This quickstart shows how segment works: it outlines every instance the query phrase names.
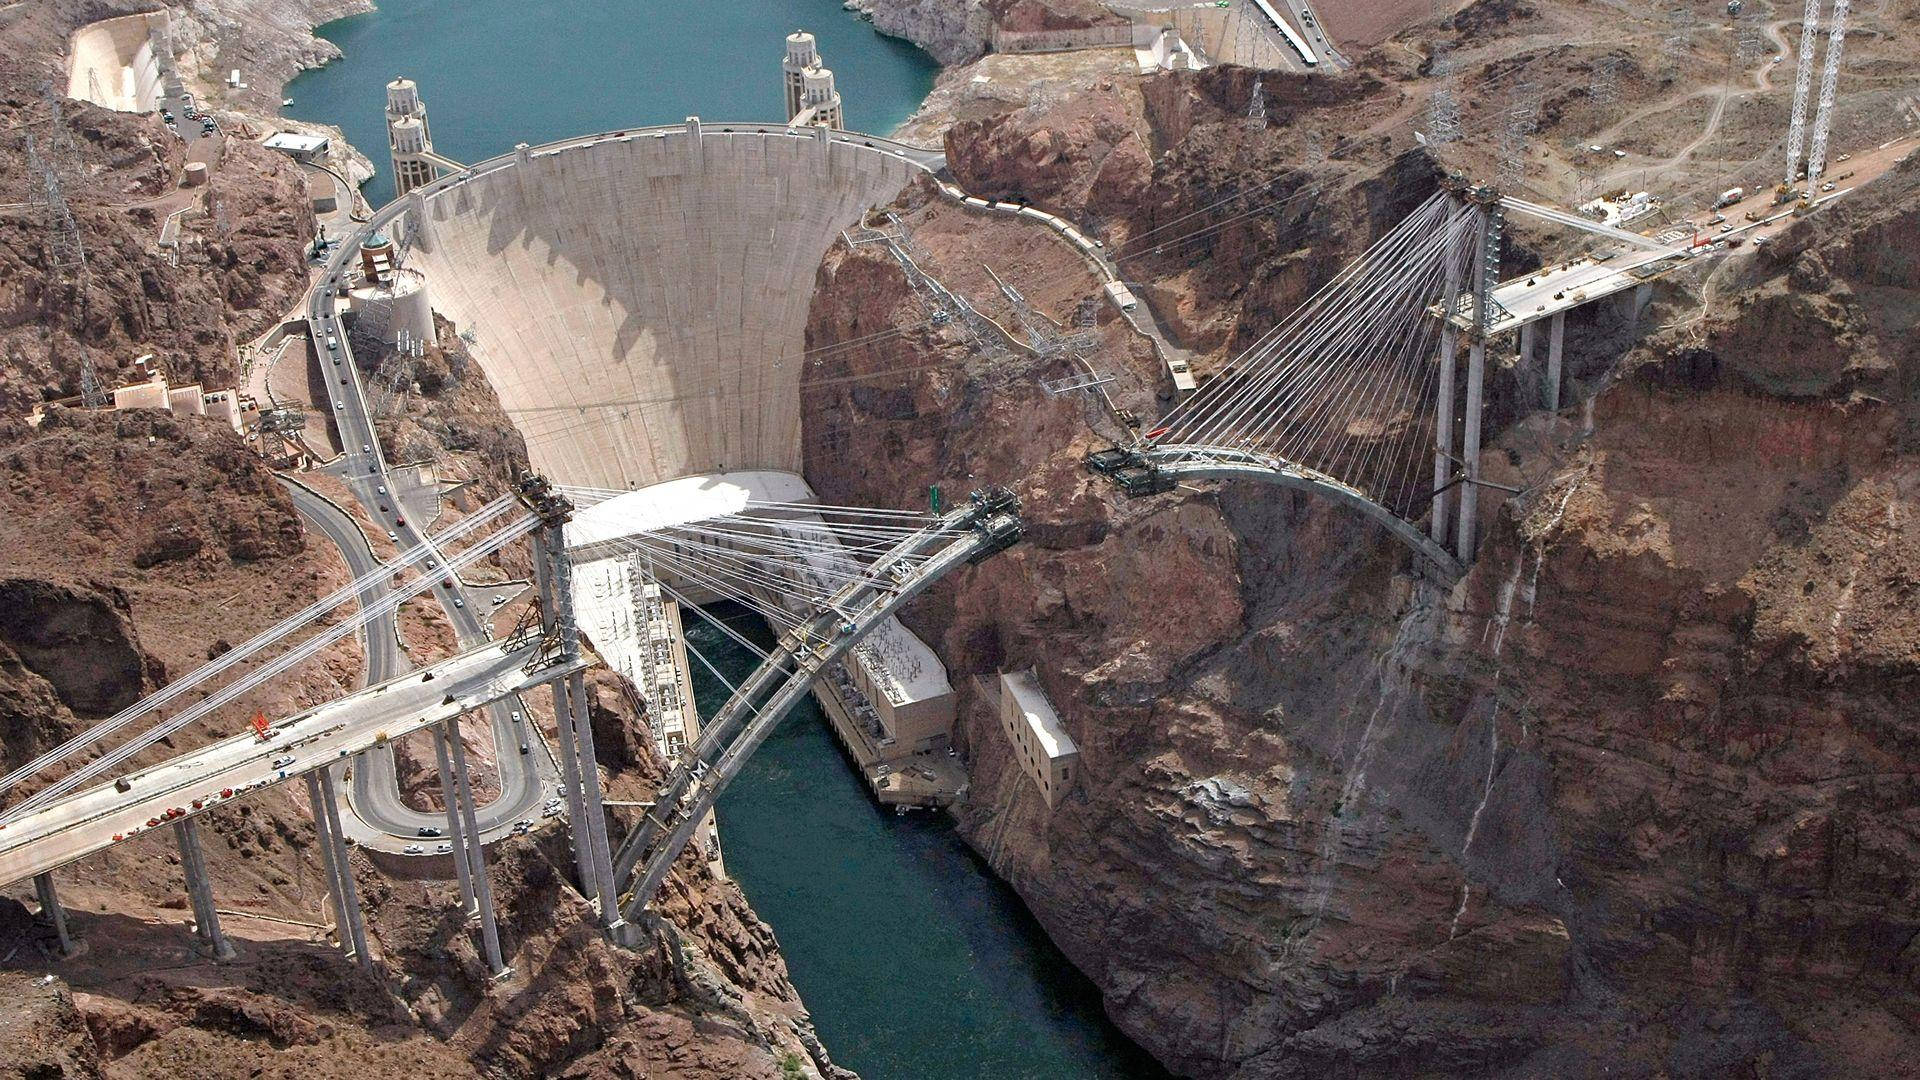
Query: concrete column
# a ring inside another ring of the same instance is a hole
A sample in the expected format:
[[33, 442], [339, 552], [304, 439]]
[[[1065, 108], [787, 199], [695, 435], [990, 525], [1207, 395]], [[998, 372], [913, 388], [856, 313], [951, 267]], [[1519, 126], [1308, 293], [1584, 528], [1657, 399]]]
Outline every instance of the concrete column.
[[592, 897], [598, 894], [592, 844], [582, 830], [587, 827], [587, 817], [581, 787], [581, 769], [578, 759], [578, 741], [574, 734], [570, 693], [566, 680], [556, 680], [551, 685], [553, 695], [557, 740], [560, 750], [564, 793], [567, 801], [574, 858], [582, 895]]
[[351, 955], [354, 950], [346, 910], [345, 887], [341, 878], [341, 867], [336, 860], [330, 825], [319, 783], [319, 773], [325, 770], [316, 770], [307, 773], [305, 778], [322, 862], [335, 919], [336, 935], [342, 951]]
[[1456, 554], [1463, 564], [1471, 561], [1474, 554], [1481, 441], [1486, 344], [1489, 335], [1491, 293], [1497, 281], [1499, 254], [1504, 225], [1496, 202], [1489, 202], [1482, 207], [1473, 263], [1474, 323], [1471, 339], [1464, 419], [1463, 474], [1459, 519], [1456, 525]]
[[1537, 321], [1524, 324], [1519, 331], [1518, 339], [1518, 364], [1523, 369], [1530, 365], [1535, 354]]
[[1438, 391], [1435, 407], [1435, 435], [1436, 445], [1433, 470], [1433, 494], [1430, 515], [1429, 533], [1435, 541], [1444, 543], [1448, 533], [1448, 509], [1451, 490], [1443, 490], [1452, 474], [1454, 412], [1457, 404], [1456, 378], [1457, 329], [1450, 321], [1442, 327], [1439, 356]]
[[476, 822], [464, 748], [458, 736], [457, 720], [447, 723], [447, 741], [453, 761], [455, 782], [457, 787], [459, 810], [465, 829], [474, 889], [479, 906], [483, 947], [490, 971], [497, 978], [503, 977], [511, 970], [504, 964], [489, 882], [485, 870], [484, 852]]
[[1636, 326], [1651, 302], [1653, 287], [1651, 282], [1644, 282], [1636, 287], [1632, 295], [1631, 321]]
[[407, 238], [409, 247], [424, 251], [432, 251], [432, 238], [425, 195], [417, 189], [408, 193]]
[[1461, 486], [1460, 509], [1456, 538], [1456, 554], [1463, 563], [1470, 562], [1474, 554], [1477, 504], [1477, 483], [1480, 473], [1481, 420], [1486, 347], [1483, 339], [1476, 339], [1471, 345], [1466, 396], [1462, 458], [1465, 478]]
[[1551, 317], [1547, 364], [1544, 388], [1544, 404], [1549, 411], [1559, 410], [1566, 312], [1562, 310]]
[[[577, 740], [572, 731], [573, 710], [568, 700], [568, 687], [563, 679], [552, 683], [557, 740], [560, 750], [563, 789], [567, 800], [575, 863], [582, 896], [594, 897], [598, 893], [592, 845], [580, 830], [587, 819], [582, 792]], [[570, 597], [564, 597], [559, 590], [565, 586], [555, 580], [561, 564], [560, 529], [544, 527], [534, 534], [534, 575], [541, 605], [543, 632], [555, 632], [564, 606], [569, 617], [571, 612]]]
[[469, 918], [477, 915], [479, 907], [473, 884], [473, 873], [469, 863], [464, 824], [457, 804], [455, 779], [452, 770], [446, 725], [434, 727], [433, 733], [438, 773], [447, 823], [446, 829], [461, 894], [462, 909]]
[[616, 931], [622, 923], [613, 876], [610, 845], [589, 715], [587, 711], [583, 672], [575, 672], [568, 680], [572, 704], [573, 726], [578, 740], [587, 838], [590, 843], [603, 924], [609, 932]]
[[548, 540], [549, 529], [543, 527], [535, 532], [532, 542], [533, 548], [533, 571], [536, 590], [540, 605], [541, 620], [543, 632], [550, 632], [553, 628], [557, 610], [555, 600], [552, 572], [553, 557]]
[[42, 917], [52, 925], [57, 935], [60, 959], [70, 958], [82, 951], [70, 934], [65, 911], [58, 899], [50, 871], [34, 876], [34, 883]]
[[220, 927], [211, 885], [194, 817], [183, 817], [174, 824], [182, 859], [182, 865], [196, 923], [196, 935], [201, 945], [216, 962], [231, 961], [237, 954]]
[[331, 859], [339, 886], [338, 904], [342, 917], [342, 948], [348, 950], [362, 968], [371, 968], [373, 959], [367, 940], [363, 913], [348, 853], [334, 780], [328, 769], [317, 770], [318, 807], [324, 818], [323, 843], [331, 851]]

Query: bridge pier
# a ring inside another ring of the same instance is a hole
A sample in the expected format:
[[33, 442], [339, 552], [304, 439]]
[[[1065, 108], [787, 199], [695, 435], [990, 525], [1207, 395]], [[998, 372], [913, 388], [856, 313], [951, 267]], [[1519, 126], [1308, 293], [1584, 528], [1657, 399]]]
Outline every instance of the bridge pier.
[[483, 951], [491, 973], [496, 978], [504, 978], [512, 970], [504, 963], [489, 882], [486, 873], [484, 850], [477, 825], [464, 747], [459, 737], [457, 719], [446, 722], [444, 739], [452, 759], [458, 814], [462, 825], [472, 886], [480, 916]]
[[322, 860], [336, 917], [336, 936], [343, 952], [364, 968], [371, 968], [372, 960], [366, 941], [363, 915], [344, 840], [337, 798], [330, 772], [324, 768], [309, 772], [305, 777], [321, 851]]
[[[1458, 258], [1448, 258], [1443, 296], [1435, 420], [1436, 447], [1433, 466], [1433, 488], [1428, 535], [1437, 543], [1444, 544], [1448, 535], [1449, 482], [1452, 478], [1454, 458], [1453, 426], [1455, 420], [1458, 335], [1452, 316], [1458, 308], [1462, 269]], [[1468, 210], [1464, 205], [1455, 204], [1446, 227], [1450, 236], [1461, 227]]]
[[1562, 370], [1566, 312], [1560, 311], [1551, 316], [1547, 363], [1543, 394], [1544, 407], [1548, 410], [1557, 412], [1560, 406], [1560, 386]]
[[1518, 337], [1518, 363], [1523, 369], [1531, 365], [1536, 352], [1538, 323], [1535, 321], [1524, 324], [1520, 329]]
[[[581, 771], [577, 741], [571, 736], [572, 714], [564, 685], [557, 681], [553, 686], [556, 732], [560, 748], [563, 787], [568, 809], [571, 842], [581, 894], [590, 898], [597, 896], [595, 865], [591, 844], [582, 831], [587, 818], [580, 782]], [[539, 597], [544, 633], [554, 632], [556, 601], [553, 569], [554, 547], [547, 529], [542, 529], [533, 536], [535, 582]]]
[[446, 832], [460, 890], [462, 910], [469, 919], [477, 917], [479, 907], [474, 888], [465, 829], [456, 797], [457, 786], [453, 775], [447, 728], [443, 725], [433, 728], [433, 735], [437, 768], [446, 819]]
[[40, 908], [40, 916], [51, 924], [56, 933], [59, 949], [58, 955], [60, 959], [68, 959], [78, 955], [84, 950], [84, 945], [78, 942], [71, 936], [64, 908], [58, 899], [50, 871], [34, 876], [35, 889]]
[[614, 934], [624, 922], [618, 907], [603, 800], [586, 701], [583, 673], [576, 673], [567, 679], [553, 683], [556, 713], [563, 740], [577, 760], [578, 801], [582, 804], [582, 815], [572, 823], [576, 850], [581, 851], [591, 873], [582, 892], [598, 899], [602, 928]]
[[221, 928], [195, 818], [184, 817], [174, 823], [185, 880], [195, 919], [195, 935], [200, 948], [216, 962], [228, 962], [235, 958], [236, 952]]
[[[581, 893], [596, 902], [602, 927], [617, 944], [628, 939], [621, 910], [590, 718], [587, 712], [584, 674], [576, 673], [552, 684], [557, 736], [561, 745], [562, 776], [570, 817], [570, 828]], [[543, 518], [543, 526], [533, 537], [535, 583], [540, 598], [543, 635], [559, 644], [563, 656], [570, 658], [580, 655], [579, 634], [573, 611], [570, 565], [565, 552], [563, 526], [572, 511], [571, 504], [547, 488], [532, 485], [522, 492]]]
[[1473, 189], [1468, 197], [1479, 204], [1479, 234], [1473, 247], [1473, 325], [1469, 332], [1470, 348], [1462, 455], [1463, 479], [1456, 533], [1456, 556], [1463, 565], [1472, 561], [1477, 545], [1477, 499], [1479, 484], [1485, 366], [1487, 339], [1491, 331], [1491, 303], [1493, 290], [1497, 283], [1504, 229], [1498, 194], [1487, 189]]

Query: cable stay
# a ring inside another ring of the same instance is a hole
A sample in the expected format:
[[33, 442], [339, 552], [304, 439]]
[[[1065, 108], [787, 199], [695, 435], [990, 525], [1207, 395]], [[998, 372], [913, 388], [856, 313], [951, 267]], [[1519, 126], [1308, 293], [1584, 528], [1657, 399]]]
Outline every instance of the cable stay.
[[[10, 821], [47, 805], [88, 782], [109, 772], [140, 752], [300, 664], [384, 614], [395, 610], [408, 600], [432, 588], [440, 579], [441, 570], [429, 575], [419, 575], [393, 588], [378, 600], [361, 606], [354, 615], [331, 625], [166, 720], [63, 777], [6, 811], [5, 820]], [[534, 531], [542, 523], [537, 516], [525, 514], [455, 555], [445, 555], [444, 573], [456, 573]]]
[[348, 583], [130, 705], [0, 778], [0, 795], [22, 781], [111, 736], [143, 716], [156, 711], [212, 679], [228, 671], [337, 608], [361, 598], [396, 575], [423, 565], [442, 548], [489, 524], [516, 504], [511, 495], [496, 499], [450, 527]]

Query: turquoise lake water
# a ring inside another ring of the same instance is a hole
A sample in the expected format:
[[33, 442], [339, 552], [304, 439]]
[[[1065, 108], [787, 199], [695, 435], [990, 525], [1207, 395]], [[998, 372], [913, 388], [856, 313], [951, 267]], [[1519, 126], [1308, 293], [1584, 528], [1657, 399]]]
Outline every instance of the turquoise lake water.
[[[729, 789], [718, 808], [727, 867], [779, 938], [791, 972], [832, 1055], [871, 1080], [1156, 1080], [1167, 1075], [1105, 1020], [1095, 988], [1051, 944], [1011, 890], [993, 878], [942, 816], [898, 816], [875, 805], [838, 749], [818, 708], [810, 702], [786, 719]], [[913, 46], [880, 36], [833, 0], [739, 0], [722, 4], [627, 0], [382, 0], [381, 10], [323, 26], [319, 33], [340, 45], [346, 57], [289, 85], [290, 116], [339, 125], [380, 171], [366, 191], [375, 206], [391, 197], [382, 114], [385, 82], [401, 73], [419, 82], [438, 152], [474, 162], [528, 143], [700, 116], [715, 121], [784, 121], [780, 64], [788, 30], [812, 30], [843, 94], [849, 127], [885, 134], [911, 114], [932, 86], [936, 65]], [[754, 657], [707, 624], [689, 617], [692, 641], [734, 682], [751, 669]], [[724, 700], [725, 688], [695, 663], [701, 710], [710, 714]], [[744, 631], [763, 632], [742, 609], [725, 613]]]
[[885, 135], [907, 118], [931, 89], [938, 66], [914, 45], [880, 35], [833, 0], [730, 0], [724, 3], [651, 0], [379, 0], [379, 10], [321, 26], [319, 35], [341, 46], [343, 59], [295, 78], [285, 92], [295, 103], [282, 111], [294, 118], [338, 125], [379, 171], [364, 191], [376, 207], [392, 198], [383, 116], [386, 82], [401, 74], [418, 82], [437, 152], [468, 164], [507, 152], [518, 142], [540, 143], [590, 133], [681, 121], [690, 114], [721, 122], [783, 122], [784, 35], [796, 28], [815, 33], [824, 63], [834, 71], [850, 129]]

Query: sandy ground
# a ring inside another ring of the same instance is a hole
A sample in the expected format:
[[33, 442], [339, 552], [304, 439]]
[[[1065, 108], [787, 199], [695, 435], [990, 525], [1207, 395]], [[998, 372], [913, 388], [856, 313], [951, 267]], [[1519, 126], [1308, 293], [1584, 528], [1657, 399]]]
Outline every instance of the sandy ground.
[[1352, 50], [1377, 44], [1407, 27], [1432, 18], [1433, 4], [1428, 0], [1336, 0], [1315, 4], [1315, 11], [1340, 46]]

